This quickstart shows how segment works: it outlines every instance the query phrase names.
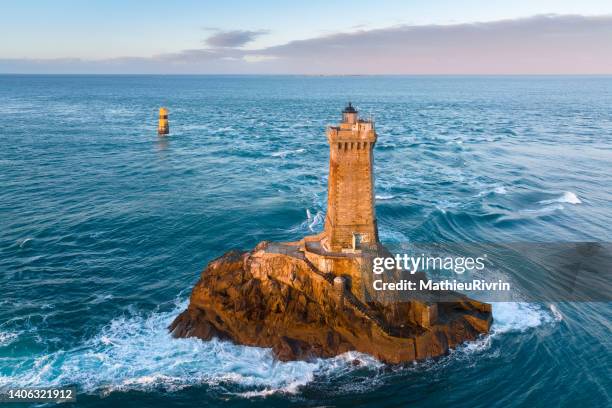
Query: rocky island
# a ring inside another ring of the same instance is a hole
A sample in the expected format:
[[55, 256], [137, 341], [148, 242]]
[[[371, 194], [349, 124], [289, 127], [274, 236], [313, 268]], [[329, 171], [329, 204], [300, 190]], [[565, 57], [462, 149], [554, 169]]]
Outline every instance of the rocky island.
[[[372, 261], [375, 257], [391, 255], [379, 241], [374, 202], [373, 148], [377, 138], [373, 121], [360, 119], [350, 102], [343, 112], [341, 124], [327, 128], [330, 153], [328, 204], [323, 232], [294, 242], [280, 243], [262, 242], [249, 252], [231, 251], [209, 263], [192, 291], [189, 306], [174, 320], [169, 329], [175, 337], [197, 337], [205, 341], [215, 337], [250, 346], [271, 347], [279, 360], [309, 359], [317, 357], [330, 357], [352, 350], [370, 354], [385, 362], [399, 363], [439, 356], [456, 346], [488, 332], [492, 323], [491, 306], [452, 291], [441, 300], [427, 293], [416, 293], [410, 298], [396, 298], [394, 294], [375, 293], [372, 288]], [[427, 279], [422, 272], [409, 276], [414, 281]]]

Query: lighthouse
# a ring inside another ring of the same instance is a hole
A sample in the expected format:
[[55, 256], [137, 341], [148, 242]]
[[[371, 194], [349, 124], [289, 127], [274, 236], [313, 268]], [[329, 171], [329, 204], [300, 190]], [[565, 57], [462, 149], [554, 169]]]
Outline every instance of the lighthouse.
[[327, 128], [326, 133], [329, 144], [329, 166], [327, 210], [322, 233], [304, 237], [298, 245], [306, 260], [318, 271], [329, 277], [343, 277], [334, 283], [338, 293], [342, 287], [364, 301], [372, 276], [372, 263], [374, 258], [380, 256], [386, 251], [379, 241], [375, 208], [373, 161], [374, 148], [377, 138], [373, 120], [361, 119], [355, 107], [349, 102], [342, 112], [340, 123]]
[[330, 147], [330, 153], [328, 187], [328, 203], [324, 229], [325, 238], [321, 243], [328, 252], [345, 252], [358, 251], [360, 247], [378, 243], [378, 234], [374, 203], [373, 149], [377, 138], [373, 121], [360, 119], [357, 111], [350, 102], [342, 112], [342, 120], [338, 125], [327, 127], [327, 136]]

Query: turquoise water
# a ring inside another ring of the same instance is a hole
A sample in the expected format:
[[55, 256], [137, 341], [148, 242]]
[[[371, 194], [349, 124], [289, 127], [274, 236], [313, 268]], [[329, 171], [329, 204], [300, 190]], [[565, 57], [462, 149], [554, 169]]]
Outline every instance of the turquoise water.
[[[0, 76], [0, 387], [77, 385], [79, 406], [287, 406], [413, 406], [493, 407], [612, 406], [610, 303], [495, 303], [493, 334], [439, 359], [401, 367], [386, 367], [366, 355], [350, 354], [327, 360], [281, 363], [274, 360], [269, 350], [188, 339], [172, 339], [164, 329], [185, 305], [192, 286], [206, 262], [232, 248], [249, 249], [261, 240], [292, 240], [321, 229], [325, 207], [328, 148], [323, 127], [336, 122], [347, 99], [376, 120], [379, 139], [375, 151], [376, 207], [382, 242], [512, 242], [610, 241], [612, 150], [612, 77], [256, 77], [172, 76]], [[156, 134], [157, 107], [169, 107], [171, 136], [160, 140]], [[349, 363], [356, 358], [364, 362], [359, 367]]]

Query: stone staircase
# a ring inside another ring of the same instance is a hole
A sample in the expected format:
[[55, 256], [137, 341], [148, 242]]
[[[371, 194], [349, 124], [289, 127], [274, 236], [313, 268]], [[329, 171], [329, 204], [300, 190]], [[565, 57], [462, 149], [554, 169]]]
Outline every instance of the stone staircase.
[[[349, 290], [345, 288], [344, 293], [344, 297], [352, 307], [358, 311], [362, 315], [370, 320], [386, 335], [396, 337], [400, 337], [399, 331], [391, 327], [379, 317], [374, 314], [371, 309], [362, 302]], [[304, 256], [301, 258], [309, 268], [312, 271], [322, 277], [332, 285], [333, 285], [334, 275], [330, 273], [323, 273], [309, 260]]]
[[[399, 329], [390, 326], [382, 319], [378, 316], [366, 305], [361, 301], [349, 290], [346, 287], [343, 293], [345, 299], [361, 316], [366, 318], [373, 322], [375, 327], [387, 336], [398, 337], [403, 337]], [[317, 268], [304, 254], [295, 247], [274, 243], [270, 243], [266, 250], [273, 253], [278, 253], [296, 258], [302, 260], [308, 267], [311, 271], [326, 280], [332, 286], [335, 276], [331, 273], [324, 273]]]

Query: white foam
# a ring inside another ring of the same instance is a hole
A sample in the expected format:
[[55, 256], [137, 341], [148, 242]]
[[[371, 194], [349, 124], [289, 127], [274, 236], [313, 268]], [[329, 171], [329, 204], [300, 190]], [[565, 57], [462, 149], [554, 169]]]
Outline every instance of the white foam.
[[317, 213], [313, 216], [311, 211], [308, 209], [306, 209], [306, 220], [302, 221], [299, 226], [292, 227], [289, 231], [294, 233], [299, 232], [316, 232], [320, 230], [323, 224], [325, 218], [325, 214], [321, 211], [317, 211]]
[[544, 200], [539, 201], [540, 204], [545, 204], [562, 203], [577, 204], [581, 204], [582, 202], [575, 193], [574, 193], [570, 191], [565, 191], [561, 196], [554, 199]]
[[355, 382], [351, 382], [349, 387], [343, 386], [342, 392], [359, 392], [369, 389], [371, 384], [375, 381], [377, 371], [386, 365], [370, 355], [354, 351], [350, 351], [328, 359], [317, 359], [315, 362], [317, 369], [310, 380], [305, 383], [296, 382], [283, 388], [275, 389], [268, 388], [256, 391], [249, 391], [236, 394], [246, 398], [265, 397], [277, 393], [297, 393], [302, 386], [313, 381], [317, 378], [321, 378], [328, 383], [344, 376], [348, 375], [355, 370], [367, 370], [374, 373], [367, 375], [368, 384], [365, 388]]
[[350, 353], [328, 360], [281, 362], [275, 359], [270, 349], [241, 346], [217, 340], [203, 341], [196, 339], [175, 339], [167, 332], [167, 327], [176, 315], [185, 307], [186, 303], [169, 312], [160, 312], [147, 315], [135, 314], [114, 319], [95, 336], [74, 348], [28, 358], [18, 364], [24, 369], [9, 376], [0, 376], [0, 385], [9, 384], [20, 387], [35, 386], [58, 386], [64, 384], [77, 384], [85, 392], [107, 393], [118, 390], [148, 390], [161, 388], [172, 391], [193, 385], [206, 383], [213, 386], [224, 383], [231, 383], [244, 391], [244, 397], [263, 396], [272, 393], [295, 393], [304, 385], [312, 381], [319, 372], [323, 373], [353, 366], [348, 362], [358, 358], [362, 360], [360, 366], [371, 364], [371, 358]]
[[395, 198], [395, 196], [390, 194], [380, 194], [375, 196], [375, 198], [378, 200], [390, 200], [394, 198]]
[[549, 308], [552, 314], [553, 314], [554, 320], [558, 322], [563, 320], [563, 316], [559, 310], [556, 306], [556, 305], [551, 303], [550, 305], [549, 303]]
[[300, 149], [290, 150], [285, 150], [271, 153], [271, 156], [274, 157], [279, 157], [284, 158], [290, 155], [301, 153], [305, 151], [305, 149], [301, 148]]
[[472, 342], [467, 342], [460, 346], [457, 351], [461, 352], [459, 353], [470, 354], [477, 353], [490, 348], [493, 335], [485, 335]]
[[497, 303], [493, 303], [493, 315], [494, 323], [492, 327], [492, 333], [523, 332], [553, 321], [554, 319], [548, 311], [538, 304], [522, 302], [501, 302]]
[[315, 232], [315, 229], [323, 224], [324, 218], [323, 212], [318, 211], [314, 217], [308, 219], [308, 229], [313, 232]]
[[505, 186], [498, 186], [491, 189], [484, 190], [480, 192], [476, 195], [476, 197], [480, 197], [488, 195], [493, 193], [499, 195], [506, 195], [508, 192]]
[[12, 343], [18, 338], [18, 334], [17, 333], [9, 332], [0, 332], [0, 347], [6, 346]]
[[[216, 340], [204, 342], [198, 339], [173, 339], [166, 329], [173, 319], [187, 304], [183, 303], [171, 311], [146, 314], [133, 314], [115, 318], [94, 337], [71, 349], [29, 357], [15, 363], [14, 367], [22, 367], [8, 375], [0, 376], [0, 387], [8, 384], [19, 387], [37, 387], [77, 384], [83, 392], [107, 394], [114, 391], [163, 389], [171, 391], [198, 384], [223, 387], [229, 383], [234, 386], [236, 394], [246, 398], [263, 397], [277, 393], [296, 393], [304, 386], [321, 377], [332, 380], [355, 370], [377, 370], [384, 365], [371, 356], [355, 352], [349, 352], [333, 358], [310, 361], [281, 362], [275, 359], [270, 349], [242, 346]], [[551, 304], [550, 309], [534, 304], [515, 302], [511, 303], [494, 303], [493, 308], [494, 323], [491, 334], [458, 347], [451, 355], [464, 356], [488, 349], [494, 336], [510, 332], [523, 332], [560, 319], [560, 313]], [[0, 342], [12, 341], [17, 335], [0, 332]]]
[[24, 245], [29, 242], [33, 240], [33, 238], [26, 238], [18, 241], [20, 249], [21, 247], [22, 249]]
[[90, 301], [90, 304], [99, 304], [109, 300], [111, 300], [114, 298], [113, 295], [109, 294], [101, 295], [103, 294], [95, 294], [94, 297], [94, 299]]
[[549, 310], [538, 304], [523, 302], [497, 302], [492, 304], [493, 309], [493, 323], [490, 333], [481, 337], [474, 341], [464, 343], [451, 352], [451, 355], [459, 358], [490, 349], [492, 342], [495, 337], [509, 333], [523, 333], [543, 325], [561, 321], [551, 304]]
[[563, 210], [564, 206], [560, 204], [552, 204], [538, 209], [525, 209], [520, 211], [521, 215], [522, 214], [545, 215], [553, 212]]
[[444, 214], [446, 214], [448, 210], [454, 209], [460, 206], [461, 204], [462, 203], [446, 200], [439, 200], [436, 204], [435, 206], [437, 210], [438, 210]]

